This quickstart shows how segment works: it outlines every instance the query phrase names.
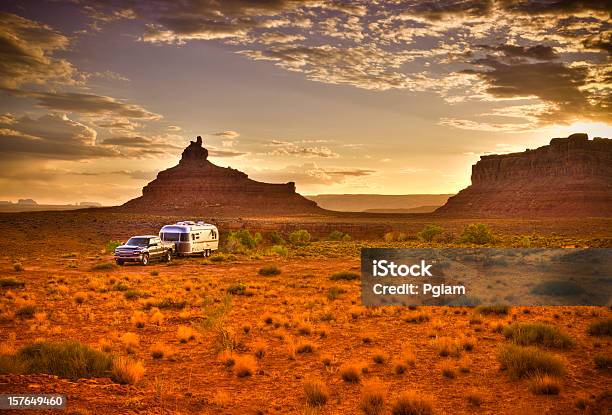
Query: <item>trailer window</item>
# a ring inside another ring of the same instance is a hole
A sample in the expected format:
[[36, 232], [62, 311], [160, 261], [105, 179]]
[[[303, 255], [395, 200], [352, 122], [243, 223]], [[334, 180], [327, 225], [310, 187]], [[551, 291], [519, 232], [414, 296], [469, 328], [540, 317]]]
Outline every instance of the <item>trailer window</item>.
[[180, 241], [184, 242], [188, 242], [189, 240], [189, 234], [187, 233], [181, 233], [180, 236]]
[[217, 236], [215, 231], [213, 230], [211, 230], [211, 237], [212, 239], [216, 239]]

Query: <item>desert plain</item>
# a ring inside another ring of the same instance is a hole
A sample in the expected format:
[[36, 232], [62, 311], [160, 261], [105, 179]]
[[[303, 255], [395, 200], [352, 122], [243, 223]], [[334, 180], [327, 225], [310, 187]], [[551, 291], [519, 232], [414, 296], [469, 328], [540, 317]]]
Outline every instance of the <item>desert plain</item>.
[[[612, 247], [612, 219], [452, 219], [428, 215], [356, 214], [313, 215], [300, 217], [204, 218], [219, 225], [222, 249], [211, 257], [176, 258], [170, 263], [116, 267], [112, 257], [113, 241], [124, 241], [133, 234], [156, 234], [161, 225], [185, 218], [118, 213], [96, 210], [0, 214], [0, 356], [16, 356], [23, 347], [38, 342], [79, 342], [122, 366], [92, 377], [57, 376], [9, 367], [8, 358], [2, 361], [0, 383], [2, 393], [58, 393], [67, 396], [67, 414], [469, 414], [608, 414], [612, 407], [612, 339], [610, 335], [611, 308], [605, 307], [363, 307], [360, 302], [359, 257], [361, 247]], [[503, 353], [519, 353], [517, 348], [539, 356], [543, 371], [509, 367]], [[473, 223], [485, 223], [493, 238], [481, 246], [460, 238], [465, 227]], [[430, 240], [423, 240], [419, 232], [432, 223], [444, 230]], [[421, 412], [401, 412], [400, 396], [412, 398]], [[245, 235], [248, 229], [255, 245], [236, 243], [236, 235]], [[308, 231], [309, 240], [290, 236], [301, 229]], [[521, 329], [537, 333], [527, 339], [517, 335]]]

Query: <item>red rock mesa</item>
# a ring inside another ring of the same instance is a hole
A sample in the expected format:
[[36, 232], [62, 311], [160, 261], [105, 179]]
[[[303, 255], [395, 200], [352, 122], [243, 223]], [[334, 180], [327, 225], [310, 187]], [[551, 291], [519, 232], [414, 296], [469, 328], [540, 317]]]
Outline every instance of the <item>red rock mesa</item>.
[[436, 210], [436, 214], [471, 217], [485, 216], [510, 217], [554, 216], [563, 217], [612, 216], [612, 140], [605, 138], [596, 138], [589, 140], [587, 134], [574, 134], [566, 138], [553, 138], [548, 145], [518, 153], [483, 156], [472, 168], [471, 185], [449, 199], [447, 203]]
[[143, 195], [130, 201], [119, 207], [120, 211], [151, 213], [157, 214], [220, 215], [239, 215], [246, 214], [255, 215], [304, 214], [325, 212], [313, 202], [296, 193], [294, 182], [282, 184], [270, 184], [252, 180], [244, 173], [234, 169], [217, 166], [207, 160], [208, 150], [202, 146], [202, 141], [199, 136], [196, 141], [192, 141], [185, 149], [178, 165], [158, 173], [157, 178], [143, 188]]

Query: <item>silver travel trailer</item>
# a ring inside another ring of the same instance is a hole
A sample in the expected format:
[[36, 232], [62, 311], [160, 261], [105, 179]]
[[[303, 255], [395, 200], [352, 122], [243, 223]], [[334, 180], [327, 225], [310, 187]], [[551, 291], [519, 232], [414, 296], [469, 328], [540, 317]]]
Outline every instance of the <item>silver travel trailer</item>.
[[163, 242], [173, 242], [175, 245], [174, 255], [185, 256], [197, 254], [205, 256], [210, 256], [212, 252], [218, 250], [219, 238], [218, 228], [214, 225], [202, 222], [186, 221], [180, 221], [175, 224], [163, 226], [158, 234]]

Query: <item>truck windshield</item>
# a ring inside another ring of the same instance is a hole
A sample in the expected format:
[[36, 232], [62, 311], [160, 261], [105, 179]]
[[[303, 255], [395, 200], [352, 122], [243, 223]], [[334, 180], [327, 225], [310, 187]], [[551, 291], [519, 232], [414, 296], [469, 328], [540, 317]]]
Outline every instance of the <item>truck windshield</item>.
[[148, 246], [149, 242], [149, 238], [133, 238], [135, 237], [131, 238], [127, 241], [126, 245], [139, 246]]

